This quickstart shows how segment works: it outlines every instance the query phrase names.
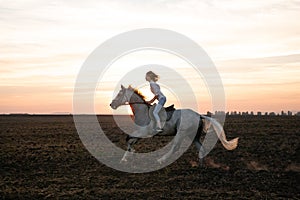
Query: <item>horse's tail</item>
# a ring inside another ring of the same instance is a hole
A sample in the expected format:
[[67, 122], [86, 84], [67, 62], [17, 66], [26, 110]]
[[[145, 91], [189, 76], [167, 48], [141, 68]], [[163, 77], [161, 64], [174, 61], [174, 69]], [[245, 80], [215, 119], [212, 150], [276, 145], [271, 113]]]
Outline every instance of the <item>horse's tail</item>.
[[229, 141], [227, 141], [225, 133], [221, 124], [214, 119], [209, 117], [203, 116], [202, 116], [205, 120], [204, 127], [203, 125], [204, 131], [207, 131], [210, 126], [212, 125], [215, 131], [223, 146], [228, 150], [232, 150], [236, 148], [238, 144], [238, 137], [233, 139]]

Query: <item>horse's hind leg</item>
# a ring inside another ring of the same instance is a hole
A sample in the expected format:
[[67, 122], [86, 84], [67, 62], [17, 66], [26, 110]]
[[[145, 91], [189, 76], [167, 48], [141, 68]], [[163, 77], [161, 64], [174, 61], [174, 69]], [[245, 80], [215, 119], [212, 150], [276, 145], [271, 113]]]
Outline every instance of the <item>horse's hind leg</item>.
[[133, 152], [134, 152], [134, 150], [132, 146], [137, 142], [139, 138], [133, 137], [132, 137], [128, 135], [126, 139], [127, 143], [127, 150], [124, 154], [121, 160], [121, 162], [126, 162], [127, 160], [128, 153]]
[[201, 155], [204, 155], [204, 149], [201, 142], [200, 143], [199, 137], [197, 140], [196, 138], [198, 137], [196, 137], [193, 142], [194, 142], [195, 145], [199, 153], [198, 152], [200, 166], [203, 166], [204, 161], [204, 157]]

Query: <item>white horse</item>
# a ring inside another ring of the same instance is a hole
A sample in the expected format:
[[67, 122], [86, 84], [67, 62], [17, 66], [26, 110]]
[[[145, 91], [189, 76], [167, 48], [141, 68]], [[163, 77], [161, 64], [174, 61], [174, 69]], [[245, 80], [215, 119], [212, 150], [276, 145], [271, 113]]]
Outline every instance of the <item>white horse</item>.
[[[212, 118], [198, 114], [198, 113], [190, 109], [174, 109], [166, 108], [166, 112], [162, 111], [160, 113], [163, 125], [163, 132], [156, 135], [161, 136], [175, 136], [174, 141], [172, 145], [171, 150], [157, 161], [161, 163], [165, 161], [175, 152], [177, 151], [184, 137], [192, 137], [194, 143], [199, 153], [200, 164], [202, 165], [203, 161], [202, 155], [205, 153], [201, 143], [200, 138], [202, 132], [207, 133], [207, 131], [210, 127], [212, 125], [223, 146], [228, 150], [232, 150], [236, 148], [238, 143], [239, 138], [235, 138], [230, 141], [227, 141], [225, 133], [220, 123]], [[126, 140], [128, 145], [127, 150], [121, 161], [126, 161], [127, 154], [134, 151], [133, 146], [140, 138], [153, 136], [153, 129], [155, 121], [150, 113], [154, 106], [147, 103], [144, 96], [137, 90], [131, 87], [126, 88], [121, 85], [121, 89], [115, 98], [110, 104], [111, 108], [116, 109], [122, 105], [130, 105], [131, 108], [134, 115], [134, 121], [140, 128], [132, 134], [127, 136]], [[185, 117], [182, 117], [183, 113]]]

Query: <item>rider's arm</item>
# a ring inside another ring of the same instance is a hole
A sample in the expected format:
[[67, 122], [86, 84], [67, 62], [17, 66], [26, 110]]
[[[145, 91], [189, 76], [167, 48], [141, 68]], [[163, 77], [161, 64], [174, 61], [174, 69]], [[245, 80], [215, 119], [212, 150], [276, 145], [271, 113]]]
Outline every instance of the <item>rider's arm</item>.
[[157, 95], [153, 97], [154, 98], [147, 102], [150, 104], [154, 102], [157, 98]]

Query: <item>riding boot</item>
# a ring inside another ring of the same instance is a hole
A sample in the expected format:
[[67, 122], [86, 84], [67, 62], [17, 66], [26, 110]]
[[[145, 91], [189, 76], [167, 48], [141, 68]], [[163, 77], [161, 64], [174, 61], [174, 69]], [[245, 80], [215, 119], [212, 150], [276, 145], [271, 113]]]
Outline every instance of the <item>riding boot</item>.
[[155, 134], [163, 132], [163, 129], [161, 127], [161, 122], [159, 121], [157, 121], [156, 125], [157, 125], [155, 129], [154, 128], [154, 132]]

